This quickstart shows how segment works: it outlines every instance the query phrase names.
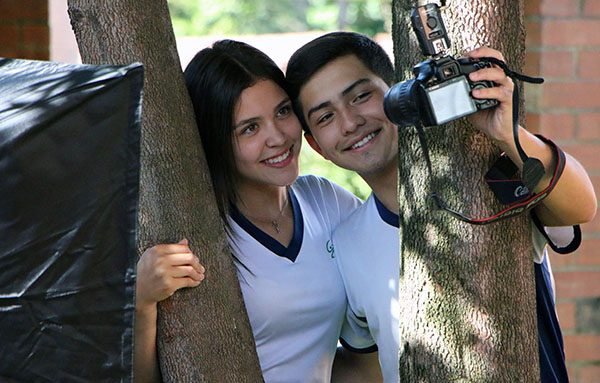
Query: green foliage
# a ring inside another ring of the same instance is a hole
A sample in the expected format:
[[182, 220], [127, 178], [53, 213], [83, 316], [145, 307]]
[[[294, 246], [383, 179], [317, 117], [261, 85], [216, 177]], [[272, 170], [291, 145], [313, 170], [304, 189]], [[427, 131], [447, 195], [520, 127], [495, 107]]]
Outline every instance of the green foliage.
[[[382, 0], [214, 0], [168, 0], [170, 10], [176, 36], [223, 34], [228, 35], [297, 32], [311, 30], [325, 30], [348, 29], [371, 35], [385, 31], [390, 10], [390, 2]], [[345, 5], [346, 12], [340, 12], [341, 5]]]
[[343, 169], [324, 159], [307, 144], [304, 139], [303, 142], [300, 157], [300, 174], [312, 174], [324, 177], [348, 190], [363, 200], [370, 196], [371, 190], [364, 180], [354, 172]]

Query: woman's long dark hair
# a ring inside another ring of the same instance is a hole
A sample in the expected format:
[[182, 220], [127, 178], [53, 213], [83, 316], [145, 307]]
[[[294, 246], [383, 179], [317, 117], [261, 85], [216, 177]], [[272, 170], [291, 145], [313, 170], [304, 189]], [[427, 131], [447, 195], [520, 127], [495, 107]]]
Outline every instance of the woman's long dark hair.
[[235, 166], [233, 146], [234, 113], [235, 107], [242, 92], [260, 80], [272, 80], [288, 93], [288, 86], [283, 73], [269, 57], [259, 50], [245, 43], [231, 40], [220, 40], [211, 47], [198, 52], [188, 65], [184, 72], [185, 82], [191, 98], [200, 135], [218, 205], [219, 214], [227, 229], [229, 229], [227, 218], [230, 204], [236, 204], [237, 200], [238, 173]]

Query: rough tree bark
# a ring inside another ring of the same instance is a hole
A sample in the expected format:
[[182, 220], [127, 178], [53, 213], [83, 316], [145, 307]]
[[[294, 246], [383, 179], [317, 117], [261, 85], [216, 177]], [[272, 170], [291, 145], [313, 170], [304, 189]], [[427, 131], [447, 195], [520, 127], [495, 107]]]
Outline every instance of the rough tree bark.
[[[400, 274], [401, 316], [400, 332], [401, 336], [400, 369], [401, 381], [409, 382], [539, 382], [538, 349], [536, 326], [531, 230], [525, 215], [485, 226], [475, 226], [460, 222], [447, 214], [436, 210], [427, 195], [437, 190], [451, 206], [474, 216], [483, 216], [499, 210], [499, 206], [483, 181], [483, 176], [500, 152], [483, 134], [477, 132], [465, 121], [453, 124], [425, 129], [435, 176], [429, 179], [423, 154], [414, 129], [401, 130], [399, 136], [399, 171], [400, 177], [399, 196], [402, 233], [402, 266]], [[487, 44], [503, 52], [511, 68], [521, 70], [524, 54], [523, 2], [518, 0], [474, 0], [470, 1], [450, 1], [443, 14], [455, 57], [462, 51]], [[393, 34], [396, 67], [398, 78], [412, 78], [411, 70], [413, 65], [423, 60], [409, 21], [410, 9], [417, 1], [393, 0]]]
[[251, 331], [223, 229], [220, 221], [190, 103], [185, 87], [166, 0], [69, 0], [69, 12], [83, 61], [92, 64], [123, 64], [142, 61], [145, 68], [145, 81], [143, 106], [139, 221], [140, 225], [138, 245], [140, 252], [153, 244], [178, 241], [184, 237], [189, 239], [192, 249], [207, 268], [207, 278], [198, 288], [181, 291], [159, 305], [158, 344], [161, 370], [165, 381], [180, 382], [257, 382], [262, 379]]

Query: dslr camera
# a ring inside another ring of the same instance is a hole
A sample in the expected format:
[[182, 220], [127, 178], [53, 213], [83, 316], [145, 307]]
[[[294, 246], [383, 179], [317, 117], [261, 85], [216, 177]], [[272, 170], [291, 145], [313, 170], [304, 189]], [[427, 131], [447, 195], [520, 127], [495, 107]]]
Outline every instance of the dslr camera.
[[469, 79], [468, 74], [483, 68], [493, 66], [487, 61], [464, 58], [455, 59], [446, 52], [450, 46], [450, 41], [440, 13], [440, 7], [435, 2], [413, 7], [411, 14], [411, 23], [418, 40], [422, 54], [431, 57], [413, 67], [413, 71], [415, 78], [407, 81], [397, 83], [388, 90], [384, 98], [384, 109], [388, 119], [400, 127], [413, 126], [420, 123], [424, 126], [440, 125], [471, 114], [481, 110], [494, 107], [498, 104], [498, 100], [488, 99], [476, 99], [471, 96], [471, 90], [479, 88], [489, 88], [495, 86], [492, 81], [482, 81], [474, 82]]

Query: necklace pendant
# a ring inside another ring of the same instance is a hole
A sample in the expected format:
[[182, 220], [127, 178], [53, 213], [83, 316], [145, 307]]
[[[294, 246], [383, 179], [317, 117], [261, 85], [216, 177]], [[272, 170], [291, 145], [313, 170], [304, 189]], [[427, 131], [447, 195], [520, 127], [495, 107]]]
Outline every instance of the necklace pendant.
[[280, 232], [279, 224], [276, 220], [272, 220], [271, 223], [271, 224], [276, 232], [279, 234]]

